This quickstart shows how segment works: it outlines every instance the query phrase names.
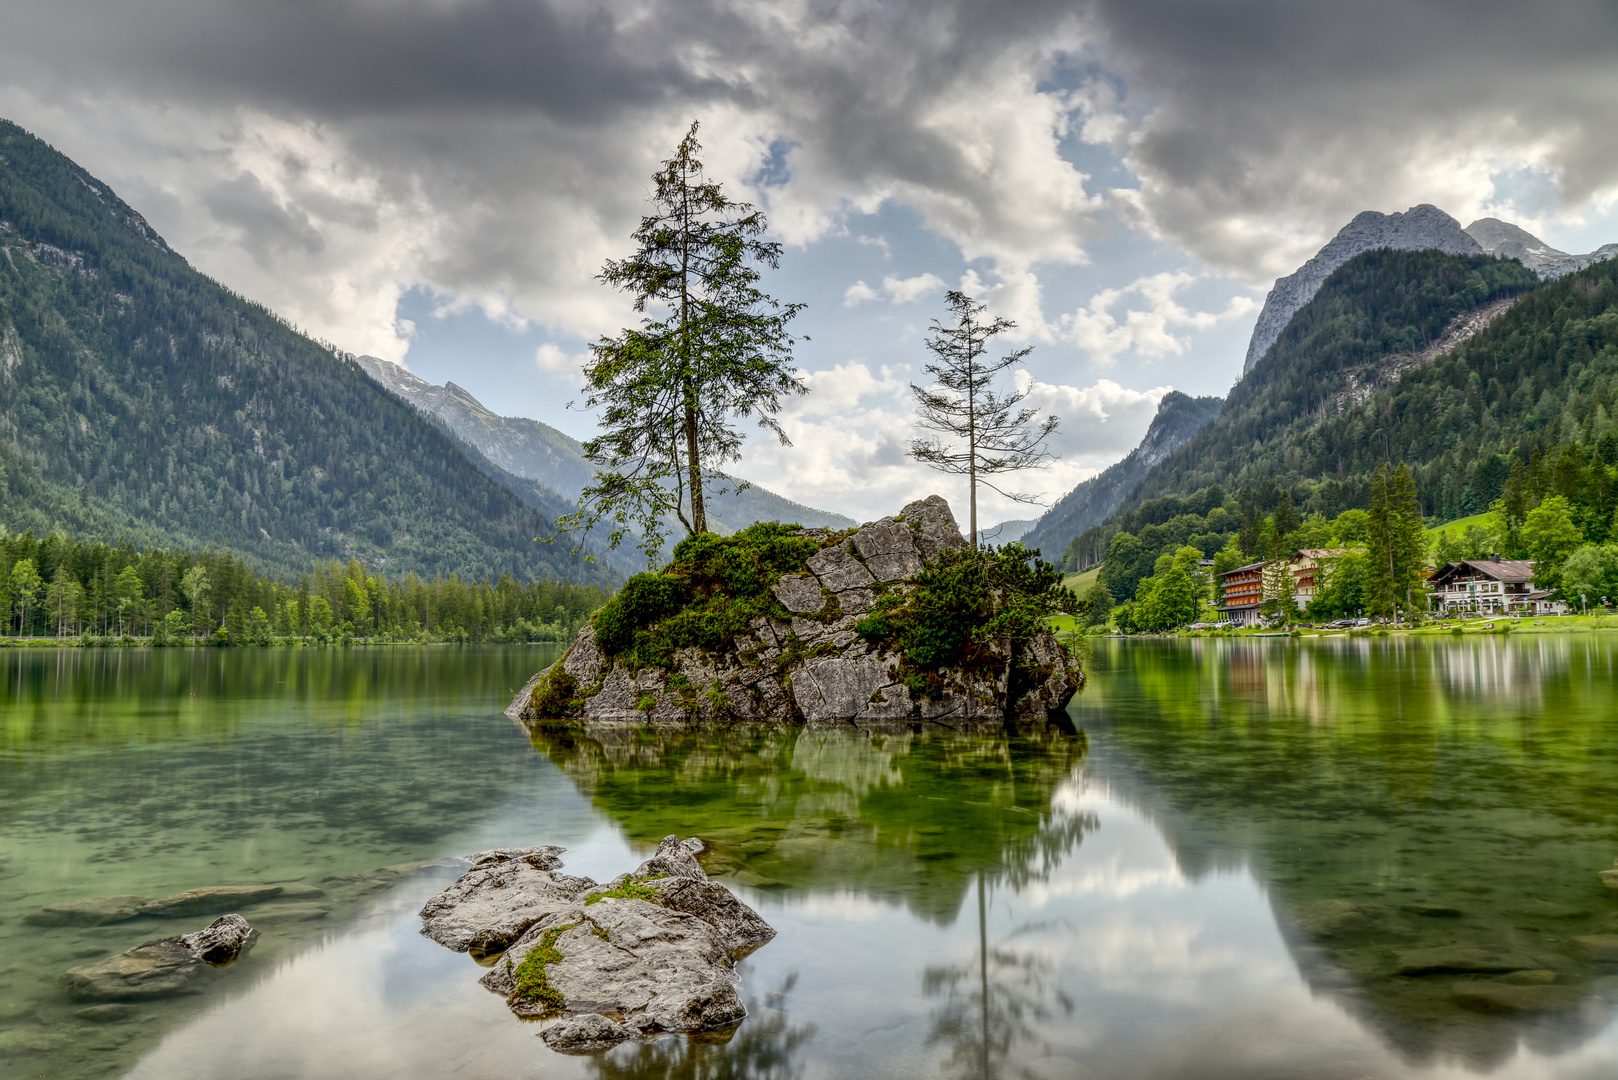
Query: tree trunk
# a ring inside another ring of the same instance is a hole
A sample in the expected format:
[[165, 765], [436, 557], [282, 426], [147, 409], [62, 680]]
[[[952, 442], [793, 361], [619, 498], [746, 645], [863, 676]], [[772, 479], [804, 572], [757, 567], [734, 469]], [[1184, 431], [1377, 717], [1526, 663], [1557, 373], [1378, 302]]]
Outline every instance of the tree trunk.
[[687, 467], [691, 489], [692, 529], [699, 534], [707, 531], [700, 462], [697, 457], [697, 417], [693, 397], [694, 391], [687, 376], [685, 383], [685, 412], [684, 421], [687, 449]]

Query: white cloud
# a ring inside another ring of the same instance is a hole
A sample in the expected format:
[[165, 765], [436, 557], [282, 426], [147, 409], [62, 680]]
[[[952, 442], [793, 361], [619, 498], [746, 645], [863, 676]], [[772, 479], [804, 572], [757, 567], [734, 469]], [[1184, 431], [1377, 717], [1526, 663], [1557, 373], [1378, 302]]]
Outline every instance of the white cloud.
[[578, 374], [591, 357], [588, 353], [569, 354], [554, 343], [546, 342], [538, 347], [535, 358], [538, 366], [542, 371], [555, 374]]
[[946, 288], [944, 281], [932, 273], [925, 273], [909, 278], [899, 278], [891, 275], [885, 276], [880, 289], [871, 287], [862, 279], [847, 289], [844, 296], [844, 306], [850, 306], [885, 298], [892, 304], [911, 303]]
[[[1225, 321], [1240, 318], [1257, 311], [1258, 302], [1249, 295], [1233, 295], [1222, 312], [1191, 311], [1174, 299], [1174, 294], [1197, 279], [1194, 275], [1180, 270], [1149, 275], [1120, 288], [1105, 289], [1093, 295], [1088, 305], [1059, 316], [1050, 326], [1051, 335], [1079, 347], [1094, 364], [1113, 366], [1121, 354], [1128, 352], [1152, 358], [1183, 354], [1190, 342], [1186, 331], [1207, 329]], [[1129, 297], [1138, 297], [1146, 306], [1120, 309]]]
[[[968, 517], [965, 480], [933, 472], [908, 457], [909, 444], [917, 435], [910, 382], [918, 373], [907, 366], [873, 366], [851, 360], [824, 371], [805, 373], [810, 393], [792, 400], [782, 412], [782, 424], [795, 445], [783, 448], [766, 439], [753, 440], [740, 470], [747, 478], [808, 504], [833, 509], [864, 520], [895, 512], [907, 502], [937, 492], [949, 499], [964, 530]], [[1062, 419], [1050, 447], [1059, 457], [1049, 468], [1017, 475], [1006, 487], [1040, 495], [1047, 503], [1128, 453], [1141, 439], [1167, 386], [1136, 392], [1107, 379], [1085, 388], [1042, 382], [1025, 371], [1015, 372], [1013, 386], [1028, 393], [1027, 403], [1041, 414], [1054, 413]], [[979, 487], [979, 523], [1038, 516], [1041, 509], [1012, 501]]]

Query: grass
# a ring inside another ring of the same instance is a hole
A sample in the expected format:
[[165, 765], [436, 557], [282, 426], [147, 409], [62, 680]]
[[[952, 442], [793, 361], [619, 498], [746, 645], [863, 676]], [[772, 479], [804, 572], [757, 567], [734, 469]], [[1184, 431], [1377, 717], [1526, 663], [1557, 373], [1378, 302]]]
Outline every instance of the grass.
[[509, 1000], [544, 1004], [547, 1013], [565, 1010], [565, 997], [549, 983], [545, 970], [546, 964], [562, 960], [563, 956], [555, 947], [556, 940], [564, 933], [582, 924], [582, 919], [578, 922], [554, 928], [545, 932], [538, 944], [515, 970], [516, 988]]
[[1425, 535], [1431, 540], [1443, 535], [1463, 533], [1467, 528], [1474, 526], [1482, 527], [1486, 524], [1487, 514], [1478, 514], [1445, 523], [1425, 531]]
[[1098, 564], [1082, 572], [1067, 575], [1061, 584], [1077, 593], [1081, 594], [1097, 580], [1103, 564]]
[[651, 902], [655, 900], [660, 890], [656, 887], [645, 883], [664, 879], [666, 875], [659, 874], [644, 878], [630, 880], [614, 888], [589, 895], [585, 901], [586, 907], [607, 899], [616, 898], [636, 899]]

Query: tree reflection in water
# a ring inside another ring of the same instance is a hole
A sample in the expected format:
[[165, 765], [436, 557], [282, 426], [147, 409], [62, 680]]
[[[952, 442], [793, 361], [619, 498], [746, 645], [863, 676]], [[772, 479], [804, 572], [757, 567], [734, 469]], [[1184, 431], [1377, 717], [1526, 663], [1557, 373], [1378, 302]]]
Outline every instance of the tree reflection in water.
[[[961, 965], [928, 967], [923, 974], [923, 992], [930, 997], [942, 996], [946, 999], [934, 1015], [927, 1043], [949, 1047], [948, 1070], [952, 1075], [979, 1080], [1005, 1076], [1004, 1064], [1019, 1043], [1033, 1042], [1040, 1034], [1034, 1024], [1051, 1020], [1057, 1008], [1065, 1015], [1073, 1014], [1073, 1001], [1061, 988], [1051, 961], [1030, 952], [1019, 951], [1003, 941], [991, 948], [987, 931], [985, 883], [981, 875], [977, 881], [978, 954], [975, 960]], [[1018, 1069], [1009, 1075], [1032, 1076], [1027, 1070]]]
[[624, 1046], [590, 1060], [591, 1074], [601, 1080], [795, 1080], [805, 1074], [801, 1051], [815, 1035], [815, 1026], [791, 1024], [783, 1006], [796, 981], [796, 974], [789, 976], [779, 991], [767, 995], [762, 1010], [756, 1000], [748, 1000], [748, 1018], [727, 1032], [693, 1037], [676, 1036]]

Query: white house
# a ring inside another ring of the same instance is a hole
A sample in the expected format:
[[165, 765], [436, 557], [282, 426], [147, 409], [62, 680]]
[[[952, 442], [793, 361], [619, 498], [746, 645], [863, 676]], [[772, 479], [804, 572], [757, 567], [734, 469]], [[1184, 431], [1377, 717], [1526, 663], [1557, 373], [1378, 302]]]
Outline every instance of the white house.
[[1526, 560], [1506, 560], [1496, 555], [1489, 558], [1448, 563], [1434, 572], [1430, 579], [1433, 609], [1447, 613], [1559, 615], [1568, 613], [1568, 605], [1562, 601], [1548, 599], [1549, 592], [1533, 588], [1533, 562]]

